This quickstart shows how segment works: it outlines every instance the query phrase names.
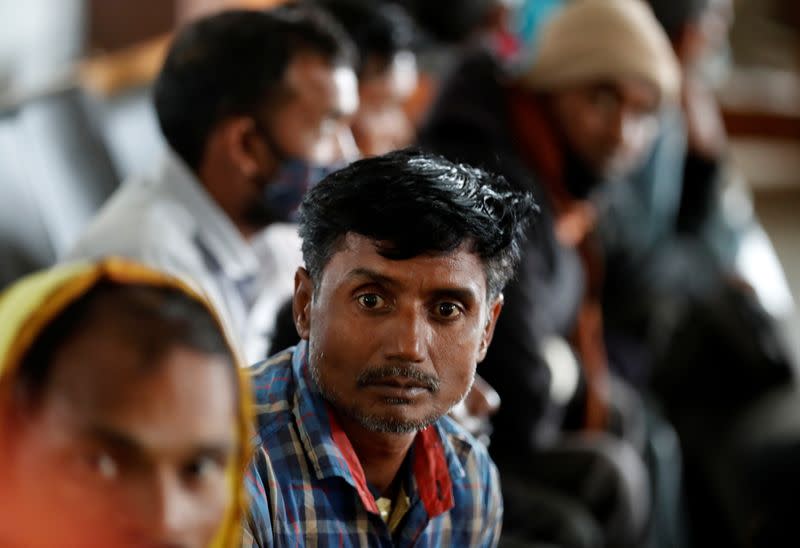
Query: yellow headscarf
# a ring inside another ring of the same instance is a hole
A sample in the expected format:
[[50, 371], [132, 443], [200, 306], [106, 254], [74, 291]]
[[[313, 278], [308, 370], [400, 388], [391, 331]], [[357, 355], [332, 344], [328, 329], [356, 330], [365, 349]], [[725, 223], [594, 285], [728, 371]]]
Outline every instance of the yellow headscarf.
[[[126, 260], [113, 258], [96, 263], [78, 263], [60, 266], [26, 277], [0, 295], [0, 378], [7, 379], [9, 375], [14, 375], [23, 357], [43, 330], [66, 308], [101, 282], [109, 281], [121, 284], [142, 284], [178, 290], [205, 306], [222, 327], [219, 316], [206, 299], [180, 280]], [[238, 437], [240, 444], [240, 453], [228, 473], [228, 488], [232, 491], [231, 504], [221, 528], [212, 544], [216, 548], [226, 548], [239, 545], [241, 516], [244, 500], [243, 473], [251, 455], [249, 444], [251, 419], [251, 391], [230, 337], [226, 338], [235, 358], [240, 386], [240, 408], [237, 419]]]

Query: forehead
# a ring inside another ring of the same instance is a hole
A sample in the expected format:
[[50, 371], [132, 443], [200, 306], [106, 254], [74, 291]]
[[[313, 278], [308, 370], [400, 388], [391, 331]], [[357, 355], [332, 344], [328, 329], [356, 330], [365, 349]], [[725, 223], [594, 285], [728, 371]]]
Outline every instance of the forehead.
[[67, 343], [55, 354], [50, 378], [42, 403], [42, 414], [49, 423], [62, 425], [66, 432], [96, 428], [121, 433], [147, 447], [161, 449], [230, 439], [234, 419], [236, 400], [231, 364], [223, 357], [204, 354], [180, 347], [170, 348], [152, 364], [144, 364], [142, 354], [108, 330], [99, 328], [94, 334], [83, 333]]
[[293, 100], [304, 106], [312, 107], [325, 112], [337, 112], [344, 116], [353, 114], [358, 108], [358, 93], [357, 78], [352, 67], [341, 65], [335, 66], [318, 54], [302, 52], [293, 57], [287, 68], [285, 78], [287, 86], [291, 89]]
[[373, 272], [391, 281], [399, 290], [420, 293], [445, 289], [462, 289], [472, 292], [476, 298], [485, 299], [487, 284], [485, 270], [482, 260], [463, 245], [455, 250], [444, 254], [425, 254], [407, 259], [395, 260], [384, 257], [380, 254], [375, 240], [358, 234], [348, 233], [323, 270], [321, 284], [324, 291], [328, 289], [334, 290], [339, 286], [359, 283], [357, 273], [365, 271]]

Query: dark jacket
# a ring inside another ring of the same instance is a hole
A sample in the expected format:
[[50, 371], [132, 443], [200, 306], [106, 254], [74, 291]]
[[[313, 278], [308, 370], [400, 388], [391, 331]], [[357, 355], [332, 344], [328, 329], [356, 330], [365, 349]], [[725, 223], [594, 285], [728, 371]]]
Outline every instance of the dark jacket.
[[492, 455], [500, 461], [505, 454], [519, 453], [521, 440], [528, 440], [533, 448], [541, 434], [559, 426], [551, 423], [550, 372], [541, 353], [541, 341], [553, 335], [567, 337], [573, 327], [584, 292], [584, 276], [577, 253], [558, 244], [554, 236], [552, 212], [543, 190], [516, 149], [506, 98], [505, 77], [497, 62], [489, 53], [478, 52], [466, 58], [445, 83], [419, 136], [419, 145], [423, 148], [443, 155], [452, 160], [470, 164], [503, 175], [512, 185], [532, 191], [543, 211], [529, 228], [516, 278], [504, 290], [505, 304], [486, 358], [478, 372], [500, 393], [502, 405], [493, 420]]

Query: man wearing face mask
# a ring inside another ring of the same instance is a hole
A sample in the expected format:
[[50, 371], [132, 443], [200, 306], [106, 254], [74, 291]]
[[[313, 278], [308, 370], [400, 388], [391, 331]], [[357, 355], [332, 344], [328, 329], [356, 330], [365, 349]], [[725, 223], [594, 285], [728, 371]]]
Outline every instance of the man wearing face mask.
[[98, 214], [71, 253], [72, 258], [124, 255], [165, 271], [190, 278], [210, 296], [223, 313], [248, 361], [264, 358], [277, 307], [292, 293], [294, 269], [301, 264], [300, 245], [293, 221], [304, 192], [331, 170], [356, 156], [347, 120], [359, 105], [351, 42], [331, 18], [309, 7], [289, 6], [267, 11], [228, 11], [195, 21], [178, 33], [154, 86], [154, 101], [158, 119], [169, 149], [156, 179], [135, 179], [123, 185]]

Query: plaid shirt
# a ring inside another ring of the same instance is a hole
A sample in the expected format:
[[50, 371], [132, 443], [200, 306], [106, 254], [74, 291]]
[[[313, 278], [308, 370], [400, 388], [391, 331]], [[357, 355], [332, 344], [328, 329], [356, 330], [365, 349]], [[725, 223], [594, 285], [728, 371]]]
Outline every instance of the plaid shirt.
[[418, 434], [413, 447], [409, 496], [410, 506], [398, 529], [392, 534], [380, 515], [355, 452], [310, 378], [306, 360], [307, 344], [301, 344], [254, 367], [252, 372], [258, 416], [255, 455], [248, 472], [247, 485], [251, 501], [244, 534], [244, 546], [443, 546], [488, 547], [497, 545], [502, 519], [502, 503], [497, 472], [484, 447], [447, 417]]

